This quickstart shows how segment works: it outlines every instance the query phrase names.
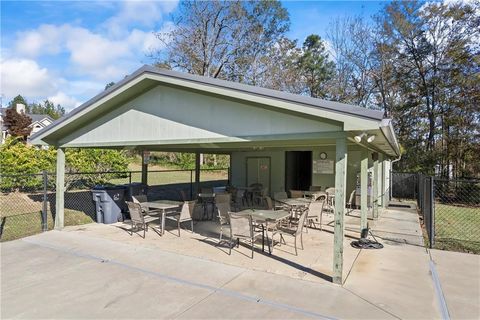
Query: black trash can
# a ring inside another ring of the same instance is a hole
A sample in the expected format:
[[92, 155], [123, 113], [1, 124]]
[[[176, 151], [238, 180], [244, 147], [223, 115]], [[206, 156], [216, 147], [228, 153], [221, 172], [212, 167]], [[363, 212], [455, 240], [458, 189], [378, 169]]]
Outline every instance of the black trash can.
[[122, 220], [122, 211], [125, 205], [125, 186], [96, 186], [91, 190], [92, 194], [93, 201], [95, 202], [97, 221], [97, 223], [101, 223], [108, 224], [115, 223]]

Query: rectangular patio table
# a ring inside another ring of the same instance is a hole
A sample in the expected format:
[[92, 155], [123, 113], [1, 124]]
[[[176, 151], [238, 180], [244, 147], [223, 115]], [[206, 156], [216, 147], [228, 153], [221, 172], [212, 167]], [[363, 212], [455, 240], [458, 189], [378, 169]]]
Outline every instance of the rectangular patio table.
[[[142, 203], [150, 208], [159, 209], [161, 210], [161, 235], [165, 234], [164, 233], [165, 227], [165, 217], [167, 210], [176, 209], [178, 209], [183, 203], [181, 202], [169, 200], [159, 200], [155, 201], [151, 201], [143, 203]], [[154, 215], [156, 214], [151, 214]]]
[[[251, 209], [248, 209], [237, 212], [238, 214], [251, 215], [253, 220], [260, 223], [262, 227], [262, 250], [264, 252], [265, 232], [268, 222], [274, 222], [275, 224], [284, 219], [290, 216], [290, 212], [285, 210], [277, 210]], [[269, 253], [271, 253], [271, 249], [269, 245]], [[268, 241], [268, 233], [267, 235], [267, 243]]]
[[294, 207], [304, 207], [309, 205], [311, 201], [311, 199], [305, 198], [286, 198], [288, 199], [275, 200], [277, 201], [288, 205]]

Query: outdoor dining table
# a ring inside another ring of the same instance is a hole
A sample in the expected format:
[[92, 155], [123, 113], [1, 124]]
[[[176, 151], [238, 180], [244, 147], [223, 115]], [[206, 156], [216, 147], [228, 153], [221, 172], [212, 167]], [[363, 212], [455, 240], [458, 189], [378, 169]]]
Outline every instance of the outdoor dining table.
[[[266, 225], [270, 222], [276, 224], [280, 221], [290, 216], [290, 212], [285, 210], [276, 210], [254, 209], [248, 209], [237, 212], [239, 214], [250, 215], [255, 222], [259, 223], [262, 227], [262, 251], [264, 251], [265, 237], [265, 230], [268, 230]], [[271, 249], [269, 245], [269, 253], [271, 253]], [[267, 235], [267, 243], [268, 241], [268, 233]]]
[[[163, 235], [165, 230], [165, 216], [167, 212], [167, 210], [178, 209], [183, 203], [183, 202], [168, 200], [158, 200], [156, 201], [151, 201], [143, 203], [141, 203], [151, 208], [156, 209], [160, 209], [162, 217], [161, 218], [161, 235]], [[156, 215], [153, 212], [152, 215]]]
[[305, 198], [285, 198], [287, 199], [276, 200], [281, 203], [286, 204], [293, 207], [304, 207], [309, 206], [310, 202], [311, 204], [311, 199]]

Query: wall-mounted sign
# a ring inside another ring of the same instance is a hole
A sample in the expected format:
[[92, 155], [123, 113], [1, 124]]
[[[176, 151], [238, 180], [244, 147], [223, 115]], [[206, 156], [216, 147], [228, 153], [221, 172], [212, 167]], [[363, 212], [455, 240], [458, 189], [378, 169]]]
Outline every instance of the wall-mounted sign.
[[333, 174], [334, 172], [334, 161], [332, 160], [313, 160], [313, 173], [318, 174]]

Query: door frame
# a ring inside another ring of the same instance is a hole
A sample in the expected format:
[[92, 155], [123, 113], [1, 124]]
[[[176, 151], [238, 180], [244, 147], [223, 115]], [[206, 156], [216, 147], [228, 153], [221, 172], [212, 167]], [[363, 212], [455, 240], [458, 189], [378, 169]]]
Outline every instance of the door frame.
[[268, 167], [269, 165], [268, 172], [269, 183], [268, 188], [268, 194], [270, 194], [272, 190], [271, 189], [271, 156], [247, 156], [245, 159], [245, 177], [246, 187], [248, 187], [248, 160], [251, 159], [268, 159]]

